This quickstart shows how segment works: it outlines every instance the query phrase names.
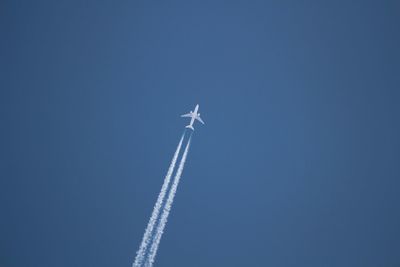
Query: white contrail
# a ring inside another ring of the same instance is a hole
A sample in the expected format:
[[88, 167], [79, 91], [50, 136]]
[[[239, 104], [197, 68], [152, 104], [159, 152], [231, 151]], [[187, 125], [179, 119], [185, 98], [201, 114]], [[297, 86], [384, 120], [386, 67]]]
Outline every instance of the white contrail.
[[191, 135], [186, 146], [181, 160], [176, 174], [172, 185], [166, 202], [160, 220], [159, 224], [155, 233], [154, 239], [150, 248], [147, 260], [145, 264], [146, 267], [150, 267], [153, 265], [154, 261], [159, 245], [162, 235], [164, 231], [173, 202], [179, 182], [181, 177], [185, 162], [188, 152], [191, 140]]
[[166, 175], [161, 189], [152, 213], [150, 218], [142, 240], [140, 247], [138, 251], [134, 262], [132, 266], [135, 267], [141, 267], [143, 263], [144, 255], [145, 257], [146, 250], [152, 237], [152, 233], [156, 222], [160, 212], [171, 178], [173, 172], [175, 167], [176, 163], [181, 147], [184, 137], [184, 133], [180, 140]]

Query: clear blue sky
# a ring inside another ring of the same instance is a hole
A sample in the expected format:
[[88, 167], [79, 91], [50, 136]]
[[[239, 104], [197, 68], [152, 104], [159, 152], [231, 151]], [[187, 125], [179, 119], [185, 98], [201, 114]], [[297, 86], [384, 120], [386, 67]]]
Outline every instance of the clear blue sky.
[[400, 35], [400, 6], [398, 1], [130, 1], [1, 1], [0, 6], [1, 59], [0, 67], [0, 267], [130, 266], [133, 260], [170, 161], [186, 121], [178, 117], [198, 104], [206, 126], [197, 126], [186, 166], [156, 262], [157, 267], [226, 267], [253, 266], [294, 267], [392, 267], [400, 265], [400, 104]]

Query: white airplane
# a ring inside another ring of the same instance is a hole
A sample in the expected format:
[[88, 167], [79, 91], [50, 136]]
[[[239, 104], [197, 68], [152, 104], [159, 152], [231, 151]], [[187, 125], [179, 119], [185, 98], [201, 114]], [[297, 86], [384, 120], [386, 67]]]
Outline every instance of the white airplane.
[[197, 104], [194, 110], [194, 112], [190, 111], [190, 113], [182, 115], [180, 116], [183, 117], [190, 117], [191, 119], [190, 124], [185, 127], [193, 130], [194, 132], [193, 124], [195, 120], [197, 120], [201, 122], [203, 124], [205, 124], [203, 120], [200, 117], [200, 113], [197, 113], [199, 108], [199, 105]]

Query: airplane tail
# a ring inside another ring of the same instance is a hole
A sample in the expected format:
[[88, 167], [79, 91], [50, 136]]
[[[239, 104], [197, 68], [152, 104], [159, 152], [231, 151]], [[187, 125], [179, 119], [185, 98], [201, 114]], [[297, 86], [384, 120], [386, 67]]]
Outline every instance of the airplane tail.
[[187, 125], [186, 128], [188, 128], [194, 131], [194, 130], [193, 126], [189, 125]]

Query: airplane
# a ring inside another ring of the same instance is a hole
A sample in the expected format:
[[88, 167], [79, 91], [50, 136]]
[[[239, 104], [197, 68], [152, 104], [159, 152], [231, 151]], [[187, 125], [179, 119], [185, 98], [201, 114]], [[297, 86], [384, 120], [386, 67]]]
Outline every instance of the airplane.
[[197, 120], [201, 122], [203, 124], [205, 124], [203, 120], [200, 117], [200, 113], [197, 113], [199, 108], [199, 105], [197, 104], [194, 110], [194, 112], [190, 111], [191, 112], [180, 116], [183, 117], [191, 117], [190, 124], [185, 127], [191, 129], [194, 131], [193, 125], [195, 120]]

